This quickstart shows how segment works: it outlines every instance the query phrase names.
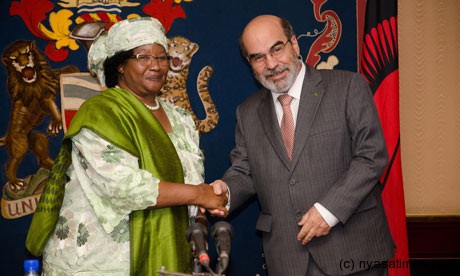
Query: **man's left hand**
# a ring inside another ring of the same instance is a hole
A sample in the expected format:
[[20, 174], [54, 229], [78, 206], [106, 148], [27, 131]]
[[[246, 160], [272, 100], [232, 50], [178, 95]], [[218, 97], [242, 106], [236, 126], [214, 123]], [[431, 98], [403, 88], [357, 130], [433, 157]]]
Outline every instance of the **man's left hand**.
[[308, 211], [302, 218], [298, 224], [302, 227], [298, 234], [297, 239], [304, 245], [311, 241], [315, 237], [319, 237], [327, 235], [332, 227], [327, 224], [327, 223], [315, 207], [313, 205]]

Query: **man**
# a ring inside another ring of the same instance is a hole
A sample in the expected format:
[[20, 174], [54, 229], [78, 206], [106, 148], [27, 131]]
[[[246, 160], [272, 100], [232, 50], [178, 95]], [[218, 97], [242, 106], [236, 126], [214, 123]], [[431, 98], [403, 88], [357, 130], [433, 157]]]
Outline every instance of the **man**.
[[[236, 145], [231, 154], [232, 164], [223, 177], [212, 184], [217, 194], [230, 192], [230, 212], [236, 209], [252, 196], [257, 195], [262, 210], [255, 227], [263, 233], [263, 242], [267, 268], [269, 276], [302, 275], [342, 275], [356, 273], [360, 275], [386, 275], [386, 269], [380, 269], [382, 263], [393, 256], [394, 246], [387, 223], [381, 199], [382, 186], [378, 180], [387, 163], [386, 148], [378, 116], [369, 87], [358, 73], [327, 70], [318, 71], [304, 64], [299, 57], [300, 50], [296, 37], [289, 22], [273, 15], [262, 15], [251, 20], [242, 33], [240, 43], [243, 55], [251, 66], [255, 77], [264, 87], [241, 104], [237, 110]], [[280, 95], [290, 95], [293, 99], [282, 107]]]

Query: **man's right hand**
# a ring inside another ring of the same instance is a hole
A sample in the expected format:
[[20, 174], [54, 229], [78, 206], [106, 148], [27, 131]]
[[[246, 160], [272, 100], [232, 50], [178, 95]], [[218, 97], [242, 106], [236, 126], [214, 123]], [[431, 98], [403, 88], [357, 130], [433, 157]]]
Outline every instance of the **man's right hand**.
[[214, 191], [216, 195], [227, 194], [228, 197], [228, 187], [226, 183], [221, 180], [216, 180], [210, 184], [213, 188]]
[[212, 186], [204, 183], [196, 186], [202, 191], [200, 193], [199, 204], [201, 212], [208, 210], [212, 214], [223, 216], [227, 216], [227, 212], [226, 205], [227, 207], [228, 198], [226, 194], [222, 193], [217, 194]]
[[[219, 195], [225, 197], [229, 202], [229, 198], [228, 187], [225, 182], [221, 180], [217, 180], [209, 184], [212, 186], [213, 190], [216, 195]], [[213, 216], [226, 217], [228, 213], [228, 208], [224, 211], [223, 211], [219, 209], [210, 209], [206, 210]], [[202, 213], [203, 212], [205, 210], [201, 209]]]

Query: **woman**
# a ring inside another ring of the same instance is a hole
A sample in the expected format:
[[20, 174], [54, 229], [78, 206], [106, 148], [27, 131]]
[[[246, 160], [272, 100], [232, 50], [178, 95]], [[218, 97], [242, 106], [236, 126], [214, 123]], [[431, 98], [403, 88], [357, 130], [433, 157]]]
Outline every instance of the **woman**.
[[[168, 270], [186, 272], [191, 270], [191, 251], [185, 238], [188, 221], [187, 205], [197, 205], [203, 208], [225, 212], [226, 198], [215, 195], [211, 187], [203, 182], [203, 157], [198, 145], [198, 136], [191, 116], [185, 110], [156, 98], [166, 78], [169, 67], [167, 42], [162, 25], [154, 18], [138, 18], [120, 21], [112, 26], [106, 35], [99, 37], [90, 48], [88, 55], [89, 68], [108, 89], [86, 101], [80, 108], [71, 123], [47, 185], [33, 219], [26, 243], [27, 250], [37, 257], [43, 253], [43, 275], [158, 275], [155, 271], [164, 266]], [[195, 185], [185, 185], [180, 183], [199, 184]]]

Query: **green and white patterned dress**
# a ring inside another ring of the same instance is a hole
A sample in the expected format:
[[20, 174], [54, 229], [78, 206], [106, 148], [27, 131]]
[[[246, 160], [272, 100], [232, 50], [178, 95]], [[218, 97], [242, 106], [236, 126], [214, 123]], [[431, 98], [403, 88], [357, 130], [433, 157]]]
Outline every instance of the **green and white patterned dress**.
[[[80, 132], [72, 138], [72, 164], [66, 172], [70, 179], [66, 185], [64, 199], [56, 229], [46, 245], [43, 256], [44, 275], [129, 275], [130, 264], [129, 221], [129, 214], [134, 210], [142, 210], [155, 205], [158, 195], [158, 179], [148, 172], [139, 168], [138, 159], [129, 153], [111, 144], [88, 129], [82, 128]], [[184, 172], [185, 183], [196, 184], [203, 183], [204, 175], [203, 155], [199, 147], [199, 138], [192, 117], [182, 109], [164, 101], [160, 100], [161, 104], [168, 115], [173, 131], [169, 136], [179, 156]]]

